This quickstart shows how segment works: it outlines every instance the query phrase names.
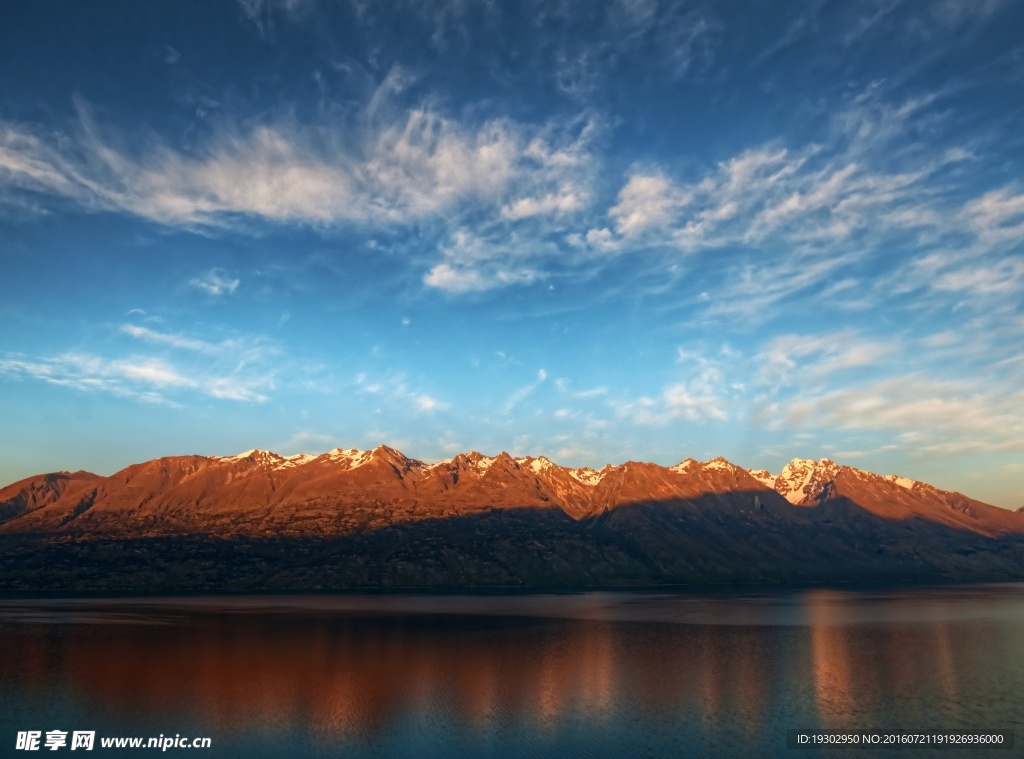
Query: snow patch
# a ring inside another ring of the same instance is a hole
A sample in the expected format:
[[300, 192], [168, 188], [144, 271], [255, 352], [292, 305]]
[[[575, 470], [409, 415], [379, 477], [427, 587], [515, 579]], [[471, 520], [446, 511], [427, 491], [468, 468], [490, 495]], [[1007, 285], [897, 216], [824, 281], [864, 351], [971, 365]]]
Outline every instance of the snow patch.
[[832, 460], [825, 458], [818, 461], [803, 459], [795, 459], [785, 466], [776, 481], [775, 489], [791, 503], [795, 505], [808, 502], [808, 499], [817, 498], [826, 492], [829, 483], [840, 469]]
[[344, 465], [350, 470], [357, 468], [369, 462], [372, 458], [373, 451], [363, 451], [354, 448], [348, 449], [335, 448], [324, 455], [331, 461]]
[[755, 479], [764, 485], [769, 488], [774, 488], [777, 477], [773, 474], [766, 470], [748, 470], [748, 473]]
[[263, 453], [258, 449], [251, 449], [244, 452], [232, 456], [218, 457], [222, 459], [220, 460], [234, 461], [246, 459], [257, 454]]
[[590, 486], [596, 486], [604, 477], [607, 473], [607, 467], [599, 471], [587, 467], [568, 470], [569, 474], [580, 483]]
[[222, 457], [217, 457], [222, 461], [241, 461], [251, 459], [257, 463], [263, 465], [273, 465], [285, 460], [284, 458], [275, 453], [258, 449], [252, 449], [232, 456]]
[[541, 458], [533, 459], [530, 463], [530, 467], [535, 473], [540, 474], [546, 472], [554, 466], [553, 463], [544, 457], [539, 457]]
[[313, 455], [301, 453], [283, 457], [284, 461], [275, 468], [292, 468], [306, 464], [314, 460], [319, 457]]
[[799, 504], [806, 496], [805, 490], [810, 483], [814, 473], [816, 461], [804, 459], [794, 459], [784, 467], [778, 478], [780, 486], [779, 491], [791, 504]]
[[883, 478], [888, 481], [901, 487], [907, 489], [913, 489], [917, 482], [911, 479], [894, 475], [890, 475]]

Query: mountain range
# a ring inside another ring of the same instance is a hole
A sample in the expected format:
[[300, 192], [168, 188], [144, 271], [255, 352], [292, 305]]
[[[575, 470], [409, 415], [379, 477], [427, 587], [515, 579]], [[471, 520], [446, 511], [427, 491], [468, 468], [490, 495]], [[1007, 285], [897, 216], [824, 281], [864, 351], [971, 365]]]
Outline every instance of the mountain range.
[[779, 474], [741, 468], [720, 457], [703, 463], [689, 458], [671, 467], [633, 461], [600, 469], [561, 467], [544, 457], [485, 456], [472, 451], [438, 463], [425, 463], [384, 445], [371, 450], [337, 449], [324, 454], [283, 456], [259, 449], [228, 457], [170, 456], [136, 464], [107, 477], [84, 472], [58, 472], [28, 478], [0, 490], [0, 589], [288, 589], [520, 587], [563, 587], [665, 584], [999, 579], [1024, 578], [1024, 515], [895, 475], [882, 476], [826, 460], [793, 459]]

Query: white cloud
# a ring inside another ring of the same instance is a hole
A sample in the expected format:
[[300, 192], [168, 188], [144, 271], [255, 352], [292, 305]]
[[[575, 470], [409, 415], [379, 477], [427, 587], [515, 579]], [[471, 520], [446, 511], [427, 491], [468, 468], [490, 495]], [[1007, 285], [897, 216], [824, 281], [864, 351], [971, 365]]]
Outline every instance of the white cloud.
[[559, 215], [581, 210], [588, 202], [587, 195], [574, 188], [567, 188], [558, 193], [550, 193], [542, 197], [531, 197], [521, 198], [502, 208], [502, 215], [507, 218], [515, 220], [536, 216], [554, 214]]
[[215, 353], [226, 347], [230, 347], [230, 344], [219, 345], [178, 334], [158, 332], [145, 327], [129, 324], [123, 324], [120, 331], [133, 337], [186, 350], [207, 353]]
[[570, 386], [571, 382], [564, 378], [560, 378], [555, 381], [555, 385], [558, 391], [568, 395], [573, 398], [585, 400], [598, 398], [607, 395], [609, 391], [606, 386], [601, 386], [573, 391]]
[[353, 380], [357, 390], [375, 396], [383, 401], [396, 407], [409, 409], [421, 413], [430, 414], [450, 408], [450, 404], [419, 390], [410, 387], [407, 376], [402, 373], [388, 373], [380, 377], [370, 378], [366, 373], [358, 373]]
[[441, 263], [431, 268], [424, 276], [423, 281], [428, 286], [454, 293], [461, 293], [486, 290], [513, 284], [529, 283], [538, 277], [538, 273], [529, 269], [507, 269], [498, 264], [487, 265], [481, 268], [474, 268], [466, 265]]
[[[272, 374], [272, 366], [283, 366], [287, 361], [279, 347], [261, 335], [246, 335], [214, 342], [179, 333], [162, 332], [131, 324], [123, 324], [119, 332], [142, 341], [192, 353], [198, 353], [211, 358], [202, 358], [205, 363], [204, 371], [208, 371], [212, 364], [220, 373], [234, 375], [241, 371], [248, 372], [264, 371], [264, 375]], [[223, 393], [227, 397], [234, 397], [235, 393], [222, 383], [215, 385], [218, 393]], [[305, 362], [307, 373], [312, 371], [313, 367], [309, 362]]]
[[276, 450], [282, 454], [303, 453], [309, 453], [308, 448], [315, 448], [321, 450], [328, 450], [336, 440], [337, 436], [331, 434], [321, 433], [309, 430], [303, 430], [294, 432], [289, 439], [277, 446]]
[[944, 272], [935, 278], [930, 284], [934, 289], [947, 291], [966, 291], [974, 295], [985, 296], [1015, 294], [1024, 291], [1024, 261], [1019, 258], [1007, 258], [988, 265], [977, 264]]
[[[567, 212], [583, 206], [587, 195], [580, 188], [592, 165], [591, 144], [601, 126], [594, 119], [536, 126], [505, 119], [463, 124], [427, 107], [404, 109], [382, 123], [380, 98], [375, 98], [354, 122], [300, 124], [288, 116], [245, 127], [225, 120], [204, 142], [191, 151], [178, 150], [156, 135], [131, 138], [98, 125], [87, 105], [79, 103], [79, 128], [68, 135], [46, 134], [28, 125], [0, 122], [0, 182], [10, 188], [65, 198], [92, 210], [125, 211], [165, 225], [191, 227], [231, 225], [241, 216], [279, 223], [332, 225], [349, 222], [406, 222], [445, 211], [458, 204], [508, 209], [511, 218], [523, 218], [543, 212]], [[393, 86], [380, 97], [395, 95]]]
[[918, 452], [983, 451], [1024, 451], [1024, 393], [1017, 386], [974, 380], [948, 380], [915, 373], [890, 377], [862, 386], [835, 390], [811, 397], [801, 396], [779, 406], [776, 424], [854, 429], [882, 430], [901, 433], [900, 440]]
[[833, 333], [813, 335], [786, 334], [773, 337], [755, 358], [760, 381], [775, 385], [782, 385], [809, 380], [819, 380], [842, 370], [861, 367], [875, 367], [896, 353], [899, 347], [898, 340], [881, 341], [866, 339], [850, 330]]
[[680, 417], [695, 421], [706, 419], [727, 419], [727, 413], [721, 399], [707, 388], [699, 385], [696, 388], [686, 383], [679, 383], [666, 389], [663, 395], [663, 399], [671, 417], [675, 418]]
[[[852, 158], [850, 143], [841, 151], [812, 144], [798, 150], [767, 146], [748, 149], [724, 161], [696, 181], [684, 184], [673, 181], [662, 172], [636, 172], [630, 176], [609, 213], [617, 234], [627, 238], [644, 232], [652, 241], [689, 251], [737, 245], [760, 247], [773, 242], [805, 247], [834, 246], [860, 233], [918, 227], [941, 218], [924, 204], [920, 184], [956, 157], [937, 158], [904, 172], [878, 171]], [[616, 242], [606, 232], [594, 241], [610, 249]]]
[[[0, 375], [23, 379], [33, 379], [82, 391], [97, 391], [148, 402], [180, 405], [187, 397], [199, 395], [212, 398], [262, 403], [276, 387], [278, 373], [288, 373], [292, 362], [276, 345], [260, 335], [244, 335], [214, 342], [193, 336], [125, 323], [117, 331], [137, 342], [128, 355], [100, 355], [84, 350], [73, 350], [50, 356], [32, 357], [15, 354], [0, 355]], [[159, 355], [140, 353], [138, 344], [168, 349]], [[303, 362], [303, 377], [313, 376], [318, 369], [316, 363]]]
[[546, 370], [542, 368], [537, 371], [537, 377], [535, 381], [519, 388], [512, 393], [510, 395], [501, 409], [501, 414], [508, 414], [513, 408], [539, 388], [547, 379], [548, 375]]
[[665, 387], [657, 397], [642, 396], [630, 401], [613, 400], [608, 403], [618, 415], [640, 425], [662, 426], [677, 420], [700, 422], [711, 420], [724, 420], [735, 414], [734, 401], [737, 389], [736, 384], [727, 381], [723, 360], [732, 363], [736, 357], [729, 348], [723, 348], [718, 357], [678, 348], [676, 362], [680, 367], [680, 380]]
[[[648, 166], [630, 173], [607, 213], [608, 226], [595, 225], [565, 237], [571, 245], [583, 251], [620, 253], [644, 246], [690, 253], [717, 251], [718, 265], [701, 266], [701, 272], [720, 280], [703, 286], [704, 317], [763, 321], [778, 314], [779, 306], [797, 299], [849, 310], [865, 310], [893, 294], [924, 285], [935, 291], [1014, 296], [1022, 289], [1017, 255], [983, 262], [978, 259], [1006, 252], [1024, 236], [1024, 195], [1011, 185], [963, 203], [955, 177], [965, 169], [960, 164], [978, 159], [973, 150], [954, 145], [927, 152], [913, 135], [926, 127], [938, 129], [942, 116], [936, 107], [944, 93], [928, 93], [893, 103], [885, 98], [885, 87], [875, 84], [849, 100], [834, 118], [824, 141], [788, 148], [772, 142], [743, 150], [685, 182], [672, 177], [664, 168]], [[854, 272], [869, 258], [898, 255], [905, 261], [920, 250], [934, 250], [940, 246], [960, 246], [959, 267], [951, 256], [940, 266], [913, 265], [909, 270], [898, 269], [888, 281], [863, 279]], [[663, 269], [674, 284], [684, 275], [678, 259], [663, 258]], [[585, 259], [590, 265], [602, 265], [596, 256]]]
[[587, 232], [585, 239], [587, 244], [599, 250], [606, 251], [613, 251], [619, 249], [621, 245], [620, 241], [616, 239], [611, 231], [605, 227], [601, 229], [592, 229]]
[[182, 391], [190, 391], [216, 398], [255, 402], [266, 401], [265, 391], [273, 386], [272, 378], [238, 374], [219, 374], [187, 370], [159, 358], [137, 356], [124, 359], [112, 359], [89, 354], [69, 352], [52, 357], [33, 359], [10, 356], [0, 360], [0, 374], [18, 378], [26, 377], [82, 391], [100, 391], [147, 402], [172, 403], [167, 396]]
[[425, 394], [417, 394], [414, 399], [417, 406], [421, 411], [428, 412], [447, 408], [448, 404], [441, 403], [437, 399]]
[[188, 281], [188, 284], [202, 291], [208, 295], [231, 295], [237, 290], [242, 283], [240, 279], [230, 279], [224, 272], [217, 268], [212, 268], [201, 277], [197, 277]]
[[673, 222], [679, 211], [691, 199], [690, 195], [673, 185], [663, 174], [642, 174], [638, 173], [631, 176], [619, 194], [617, 204], [609, 210], [609, 215], [614, 220], [617, 233], [624, 235], [633, 235], [651, 227], [663, 227]]
[[787, 255], [767, 257], [760, 263], [725, 268], [725, 280], [720, 288], [709, 293], [702, 293], [699, 299], [706, 304], [706, 316], [755, 321], [763, 321], [776, 314], [778, 306], [834, 277], [841, 269], [859, 259], [855, 253], [843, 252], [795, 251]]
[[1010, 187], [1004, 187], [989, 192], [965, 204], [963, 214], [967, 222], [982, 238], [994, 241], [1007, 240], [1020, 241], [1024, 235], [1024, 194]]
[[528, 239], [524, 240], [516, 234], [504, 235], [494, 242], [466, 229], [457, 229], [452, 234], [448, 242], [440, 247], [443, 258], [442, 262], [435, 265], [424, 275], [423, 282], [428, 286], [454, 293], [481, 291], [516, 284], [526, 284], [542, 277], [541, 273], [528, 262], [552, 254], [551, 245], [538, 244]]

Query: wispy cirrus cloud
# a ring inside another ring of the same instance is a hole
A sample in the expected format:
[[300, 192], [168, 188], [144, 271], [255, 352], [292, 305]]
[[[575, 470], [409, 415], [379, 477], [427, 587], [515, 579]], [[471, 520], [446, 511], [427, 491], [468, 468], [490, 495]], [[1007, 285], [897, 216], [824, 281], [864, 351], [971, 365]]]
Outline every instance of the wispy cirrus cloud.
[[274, 385], [272, 377], [193, 371], [158, 357], [134, 356], [123, 358], [109, 358], [87, 353], [67, 352], [50, 357], [30, 358], [9, 354], [0, 360], [0, 374], [16, 379], [32, 379], [85, 392], [101, 392], [149, 403], [181, 405], [176, 399], [185, 391], [219, 399], [252, 402], [261, 402], [267, 399], [266, 392]]
[[852, 330], [844, 330], [836, 333], [816, 334], [783, 334], [771, 338], [754, 359], [757, 366], [757, 376], [761, 382], [777, 386], [790, 385], [796, 382], [818, 381], [843, 370], [867, 367], [881, 370], [883, 362], [897, 354], [901, 344], [898, 339], [879, 340], [866, 338]]
[[510, 219], [573, 210], [587, 202], [580, 180], [592, 159], [588, 148], [596, 126], [592, 121], [569, 126], [569, 135], [557, 124], [536, 126], [501, 118], [465, 124], [424, 105], [403, 110], [382, 123], [302, 123], [285, 116], [250, 126], [222, 122], [195, 150], [177, 149], [156, 135], [133, 139], [98, 124], [89, 105], [78, 102], [78, 127], [66, 134], [47, 133], [29, 124], [0, 123], [0, 180], [9, 188], [59, 197], [93, 210], [123, 211], [172, 227], [230, 227], [240, 216], [272, 222], [325, 226], [356, 222], [403, 222], [438, 214], [460, 203], [505, 209]]
[[[125, 212], [166, 226], [196, 230], [244, 230], [254, 222], [327, 228], [349, 226], [385, 229], [433, 222], [440, 256], [421, 279], [428, 287], [459, 293], [530, 282], [541, 277], [539, 267], [522, 262], [527, 258], [543, 262], [558, 258], [552, 243], [543, 241], [550, 223], [585, 211], [593, 201], [589, 189], [596, 168], [595, 146], [606, 128], [595, 114], [531, 124], [504, 118], [458, 120], [426, 104], [403, 109], [392, 102], [402, 89], [387, 85], [394, 78], [390, 73], [355, 118], [301, 123], [289, 116], [267, 118], [254, 125], [221, 120], [193, 149], [180, 149], [153, 133], [130, 136], [99, 124], [89, 105], [78, 102], [78, 124], [65, 134], [49, 133], [28, 124], [0, 122], [0, 202], [70, 202], [90, 211]], [[214, 298], [235, 294], [241, 279], [215, 267], [189, 281], [190, 286]], [[468, 217], [474, 218], [474, 233], [465, 230]]]
[[120, 326], [120, 332], [141, 341], [183, 351], [216, 356], [218, 361], [227, 366], [244, 367], [267, 366], [274, 362], [283, 362], [283, 350], [276, 344], [262, 335], [241, 335], [216, 341], [205, 340], [186, 333], [162, 331], [128, 323]]
[[679, 421], [699, 423], [716, 420], [723, 421], [741, 414], [741, 405], [736, 402], [743, 389], [731, 375], [739, 358], [726, 345], [718, 351], [710, 354], [697, 350], [678, 348], [676, 352], [676, 378], [658, 393], [627, 399], [608, 397], [605, 402], [615, 415], [637, 425], [648, 426], [662, 426]]
[[523, 239], [516, 233], [493, 234], [490, 239], [468, 229], [461, 228], [455, 230], [447, 241], [439, 245], [443, 260], [429, 269], [423, 276], [423, 282], [430, 287], [454, 293], [483, 291], [518, 283], [528, 283], [544, 276], [536, 266], [547, 256], [553, 256], [555, 252], [550, 244], [538, 243], [529, 237]]
[[506, 400], [501, 409], [501, 413], [505, 415], [509, 414], [513, 409], [545, 383], [548, 378], [548, 374], [546, 370], [542, 368], [537, 370], [536, 380], [520, 387], [511, 393]]
[[970, 379], [939, 379], [919, 373], [908, 373], [858, 386], [829, 391], [813, 396], [794, 399], [780, 407], [774, 423], [798, 427], [810, 424], [834, 426], [838, 428], [885, 431], [897, 434], [901, 445], [919, 452], [1024, 451], [1024, 393], [1019, 387]]
[[[892, 101], [878, 82], [853, 97], [829, 121], [820, 141], [793, 146], [775, 142], [747, 148], [683, 182], [655, 163], [637, 165], [629, 173], [604, 218], [609, 224], [568, 235], [570, 245], [595, 254], [587, 262], [602, 265], [600, 255], [655, 249], [663, 252], [659, 259], [675, 281], [679, 265], [701, 274], [704, 287], [691, 302], [704, 318], [757, 323], [774, 317], [790, 303], [822, 303], [834, 308], [863, 311], [898, 293], [922, 287], [937, 293], [1015, 297], [1020, 288], [1019, 241], [1024, 238], [1024, 195], [1012, 184], [964, 199], [960, 176], [982, 160], [974, 151], [951, 140], [938, 150], [914, 137], [924, 128], [942, 132], [944, 91], [935, 91]], [[865, 272], [866, 261], [877, 260], [876, 272]], [[892, 270], [892, 277], [878, 278], [877, 270]], [[698, 255], [701, 263], [685, 263], [687, 257]]]
[[949, 154], [910, 170], [895, 172], [878, 170], [842, 155], [828, 154], [817, 144], [798, 149], [765, 146], [749, 149], [717, 165], [715, 169], [692, 183], [677, 183], [660, 172], [641, 171], [631, 174], [608, 213], [620, 246], [634, 240], [692, 251], [730, 246], [760, 247], [776, 241], [809, 249], [846, 242], [858, 235], [876, 235], [884, 223], [886, 233], [907, 230], [939, 218], [925, 201], [934, 192], [922, 184], [961, 154]]
[[131, 324], [123, 324], [120, 329], [123, 333], [132, 337], [175, 348], [206, 353], [214, 353], [220, 350], [223, 346], [183, 335], [156, 331], [149, 328]]
[[369, 399], [379, 399], [393, 408], [402, 408], [419, 413], [428, 415], [449, 409], [451, 405], [419, 389], [410, 386], [408, 376], [401, 372], [388, 372], [381, 375], [370, 375], [361, 371], [354, 377], [354, 388]]
[[201, 275], [190, 280], [189, 285], [211, 296], [231, 295], [236, 291], [241, 283], [240, 279], [230, 277], [221, 269], [214, 268]]
[[[119, 334], [129, 339], [127, 349], [113, 354], [108, 350], [102, 354], [85, 348], [38, 356], [10, 353], [0, 356], [0, 375], [19, 380], [33, 380], [86, 392], [100, 392], [144, 402], [179, 406], [197, 396], [242, 402], [263, 403], [278, 384], [278, 373], [290, 365], [290, 360], [277, 345], [259, 335], [245, 335], [213, 341], [185, 333], [158, 330], [126, 322], [117, 329]], [[306, 372], [315, 371], [310, 364]]]
[[332, 446], [337, 440], [338, 436], [333, 434], [318, 432], [314, 430], [297, 430], [290, 437], [274, 449], [284, 454], [305, 453], [311, 453], [317, 450], [325, 450]]

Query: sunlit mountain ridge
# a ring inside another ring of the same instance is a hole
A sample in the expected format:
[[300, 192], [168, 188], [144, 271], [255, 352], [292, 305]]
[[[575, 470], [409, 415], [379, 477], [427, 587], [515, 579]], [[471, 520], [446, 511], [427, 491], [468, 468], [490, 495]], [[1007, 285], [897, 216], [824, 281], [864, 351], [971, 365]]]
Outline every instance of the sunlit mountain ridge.
[[[896, 475], [881, 476], [828, 460], [794, 459], [778, 474], [742, 468], [720, 457], [701, 463], [689, 457], [673, 467], [635, 461], [599, 469], [562, 467], [545, 457], [486, 456], [474, 451], [429, 464], [384, 445], [368, 450], [338, 448], [323, 454], [282, 455], [256, 449], [232, 456], [170, 456], [132, 465], [110, 476], [62, 472], [31, 477], [0, 490], [0, 538], [17, 546], [44, 546], [40, 555], [75, 556], [64, 579], [77, 587], [85, 576], [73, 570], [86, 547], [104, 545], [90, 576], [102, 588], [118, 575], [111, 547], [131, 544], [158, 585], [166, 557], [181, 551], [211, 554], [198, 563], [176, 563], [176, 576], [184, 585], [322, 587], [627, 584], [710, 582], [1000, 578], [1024, 576], [1024, 515]], [[254, 576], [250, 558], [233, 555], [256, 542], [270, 553]], [[30, 586], [38, 573], [13, 567]], [[290, 559], [280, 565], [284, 542]]]

